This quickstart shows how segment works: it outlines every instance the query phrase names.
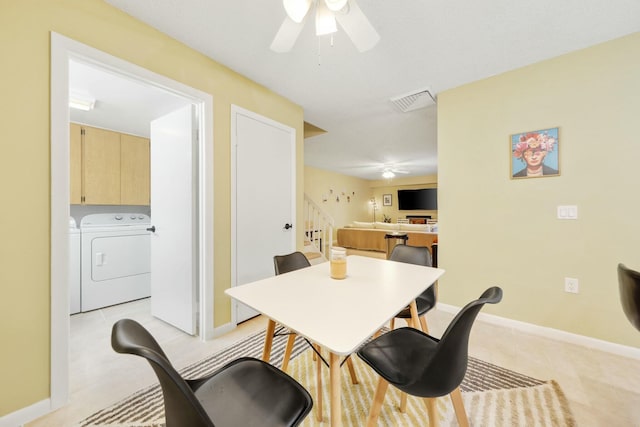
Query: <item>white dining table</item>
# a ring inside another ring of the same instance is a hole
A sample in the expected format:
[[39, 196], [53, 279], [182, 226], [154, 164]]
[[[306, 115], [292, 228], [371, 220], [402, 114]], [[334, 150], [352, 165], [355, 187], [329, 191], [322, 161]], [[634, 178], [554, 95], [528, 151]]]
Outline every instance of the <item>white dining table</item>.
[[331, 427], [341, 426], [341, 399], [340, 358], [353, 353], [402, 309], [410, 305], [417, 325], [417, 313], [414, 299], [445, 272], [441, 269], [368, 257], [351, 255], [347, 257], [347, 277], [341, 280], [330, 278], [330, 262], [323, 263], [227, 289], [225, 293], [269, 318], [263, 359], [269, 361], [273, 332], [276, 322], [288, 328], [312, 342], [329, 351]]

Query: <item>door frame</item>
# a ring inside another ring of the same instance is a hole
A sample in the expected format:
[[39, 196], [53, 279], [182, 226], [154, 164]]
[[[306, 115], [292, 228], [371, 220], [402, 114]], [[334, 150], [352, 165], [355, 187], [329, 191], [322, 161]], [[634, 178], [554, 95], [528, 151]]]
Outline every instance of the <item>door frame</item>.
[[[290, 143], [292, 148], [291, 193], [291, 219], [294, 225], [297, 219], [296, 200], [296, 129], [243, 108], [233, 104], [231, 104], [231, 178], [232, 176], [231, 188], [231, 287], [237, 286], [237, 240], [236, 238], [237, 218], [237, 119], [238, 115], [243, 115], [263, 123], [285, 131], [290, 134]], [[231, 323], [237, 326], [237, 302], [231, 298]], [[292, 241], [292, 248], [296, 249], [296, 239], [297, 233], [294, 227], [294, 232], [290, 233]]]
[[69, 339], [70, 325], [68, 305], [69, 298], [68, 281], [68, 219], [70, 214], [69, 139], [69, 60], [73, 59], [92, 64], [129, 79], [170, 92], [191, 101], [195, 106], [199, 123], [198, 148], [198, 237], [197, 274], [199, 285], [199, 336], [204, 341], [214, 337], [213, 311], [214, 304], [213, 202], [214, 175], [213, 170], [213, 99], [212, 95], [161, 75], [51, 31], [51, 78], [50, 82], [51, 98], [51, 193], [50, 288], [51, 294], [50, 409], [54, 410], [66, 404], [69, 398]]

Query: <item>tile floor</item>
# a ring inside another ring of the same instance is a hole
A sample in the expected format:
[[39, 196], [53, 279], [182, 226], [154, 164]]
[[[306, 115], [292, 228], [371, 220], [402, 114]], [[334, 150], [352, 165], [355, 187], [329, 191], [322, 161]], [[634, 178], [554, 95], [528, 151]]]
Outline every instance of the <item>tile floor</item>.
[[[28, 427], [73, 426], [79, 421], [97, 411], [118, 401], [132, 393], [155, 382], [155, 377], [147, 362], [134, 356], [116, 354], [110, 347], [110, 328], [117, 319], [128, 317], [139, 321], [153, 333], [176, 367], [182, 368], [234, 343], [246, 336], [266, 326], [266, 320], [259, 316], [240, 325], [233, 331], [209, 342], [203, 343], [152, 317], [149, 310], [149, 300], [147, 299], [72, 316], [70, 344], [71, 364], [71, 402], [64, 407], [27, 425]], [[565, 392], [579, 426], [640, 426], [640, 361], [557, 341], [479, 321], [474, 326], [471, 337], [470, 355], [542, 380], [555, 379]], [[433, 309], [427, 316], [431, 333], [439, 336], [452, 318], [451, 314]]]

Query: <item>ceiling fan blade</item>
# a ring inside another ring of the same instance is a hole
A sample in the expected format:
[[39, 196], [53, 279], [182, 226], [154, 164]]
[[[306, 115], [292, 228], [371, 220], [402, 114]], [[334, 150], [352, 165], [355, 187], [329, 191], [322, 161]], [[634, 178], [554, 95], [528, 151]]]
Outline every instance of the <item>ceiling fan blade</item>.
[[287, 16], [286, 16], [270, 46], [271, 50], [280, 53], [290, 52], [303, 28], [306, 18], [300, 23], [296, 23]]
[[360, 52], [364, 52], [374, 47], [381, 38], [357, 4], [355, 0], [348, 0], [347, 13], [336, 13], [336, 19], [350, 38], [356, 47]]

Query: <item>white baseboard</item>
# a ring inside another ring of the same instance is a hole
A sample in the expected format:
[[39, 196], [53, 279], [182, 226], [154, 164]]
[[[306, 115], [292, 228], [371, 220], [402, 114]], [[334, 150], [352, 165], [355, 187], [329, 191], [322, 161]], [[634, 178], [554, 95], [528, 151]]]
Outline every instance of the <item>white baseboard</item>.
[[45, 399], [16, 411], [0, 417], [0, 427], [19, 427], [27, 423], [47, 414], [51, 411], [51, 404], [50, 399]]
[[229, 322], [229, 323], [223, 325], [219, 327], [215, 327], [213, 331], [213, 338], [218, 337], [227, 333], [231, 331], [237, 327], [233, 323]]
[[[504, 327], [509, 327], [515, 330], [555, 340], [573, 344], [629, 358], [640, 360], [640, 348], [627, 346], [564, 331], [501, 317], [494, 315], [480, 312], [478, 316], [478, 320], [488, 323]], [[437, 303], [437, 310], [456, 315], [461, 308], [445, 304]]]

